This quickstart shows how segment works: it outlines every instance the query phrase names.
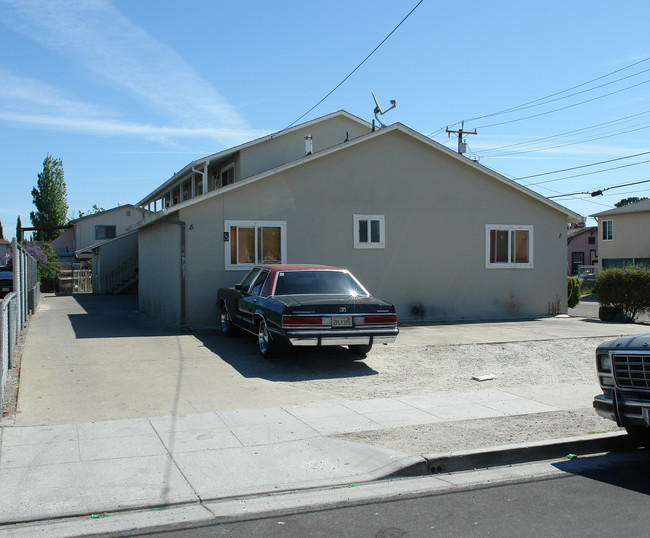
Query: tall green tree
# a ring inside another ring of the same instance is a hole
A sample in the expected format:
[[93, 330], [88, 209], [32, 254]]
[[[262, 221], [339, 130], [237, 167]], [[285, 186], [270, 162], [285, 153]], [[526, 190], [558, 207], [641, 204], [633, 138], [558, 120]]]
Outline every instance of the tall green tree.
[[[37, 211], [30, 213], [30, 218], [34, 227], [45, 227], [64, 226], [67, 222], [67, 214], [68, 208], [66, 187], [62, 160], [55, 158], [48, 154], [43, 163], [43, 171], [38, 174], [37, 185], [32, 191], [33, 201]], [[64, 230], [39, 230], [36, 234], [36, 241], [50, 241], [62, 234]]]
[[4, 239], [4, 237], [2, 225], [1, 220], [0, 222], [0, 239]]
[[16, 230], [16, 234], [15, 236], [18, 242], [20, 239], [20, 231], [22, 228], [21, 220], [20, 215], [17, 217]]

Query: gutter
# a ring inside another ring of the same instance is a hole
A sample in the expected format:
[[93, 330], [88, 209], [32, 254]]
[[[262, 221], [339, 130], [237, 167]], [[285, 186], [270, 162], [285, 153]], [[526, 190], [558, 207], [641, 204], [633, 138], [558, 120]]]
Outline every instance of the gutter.
[[180, 270], [181, 278], [180, 301], [180, 322], [181, 328], [186, 328], [186, 252], [185, 223], [184, 221], [173, 220], [167, 217], [163, 217], [162, 221], [166, 223], [180, 226], [181, 237], [180, 240]]

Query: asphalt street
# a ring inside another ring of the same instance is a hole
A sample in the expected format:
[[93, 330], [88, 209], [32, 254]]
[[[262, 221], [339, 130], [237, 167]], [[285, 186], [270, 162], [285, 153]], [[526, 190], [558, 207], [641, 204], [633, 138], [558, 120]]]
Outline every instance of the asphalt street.
[[596, 456], [574, 463], [568, 462], [555, 464], [567, 472], [552, 477], [532, 478], [511, 482], [481, 485], [456, 491], [426, 493], [348, 503], [344, 505], [323, 505], [281, 514], [257, 515], [198, 525], [181, 525], [155, 528], [148, 531], [163, 536], [208, 538], [221, 536], [236, 537], [262, 536], [267, 537], [319, 537], [342, 536], [395, 538], [407, 536], [476, 537], [492, 536], [509, 537], [534, 536], [647, 536], [650, 517], [647, 507], [650, 490], [650, 456], [631, 453], [626, 457], [607, 455]]

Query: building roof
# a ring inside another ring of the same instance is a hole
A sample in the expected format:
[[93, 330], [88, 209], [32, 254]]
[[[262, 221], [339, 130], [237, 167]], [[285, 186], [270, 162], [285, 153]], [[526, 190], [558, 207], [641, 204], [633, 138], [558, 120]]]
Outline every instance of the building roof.
[[650, 198], [645, 200], [641, 200], [637, 202], [620, 207], [618, 207], [595, 214], [591, 215], [593, 217], [597, 217], [614, 215], [634, 213], [642, 212], [646, 212], [650, 211]]
[[[460, 154], [408, 127], [400, 123], [395, 123], [325, 149], [241, 180], [220, 189], [208, 192], [152, 214], [150, 219], [146, 219], [135, 226], [144, 227], [155, 222], [171, 212], [190, 206], [234, 189], [240, 188], [270, 176], [296, 167], [339, 151], [344, 151], [358, 144], [366, 143], [378, 137], [385, 136], [392, 132], [399, 131], [460, 162], [482, 173], [490, 176], [494, 179], [566, 215], [567, 219], [572, 222], [584, 222], [584, 218], [578, 214], [482, 165]], [[281, 136], [276, 134], [225, 151], [196, 161], [191, 163], [138, 203], [138, 205], [151, 198], [153, 194], [164, 191], [180, 177], [193, 167], [208, 160], [214, 159], [218, 156], [234, 153], [242, 148], [263, 142], [274, 136]], [[364, 122], [344, 111], [340, 111], [307, 123], [298, 125], [287, 132], [342, 114], [359, 121]], [[364, 121], [370, 130], [371, 125]]]
[[75, 223], [102, 215], [106, 215], [107, 213], [116, 211], [124, 208], [131, 209], [135, 209], [135, 206], [132, 204], [123, 204], [110, 209], [95, 213], [89, 214], [79, 218], [70, 220], [70, 223]]
[[589, 232], [594, 232], [598, 230], [597, 226], [591, 226], [589, 227], [573, 228], [568, 231], [567, 236], [570, 239], [578, 236], [584, 233]]
[[336, 116], [343, 116], [357, 122], [370, 130], [373, 125], [343, 110], [341, 110], [295, 126], [239, 145], [207, 156], [193, 161], [177, 172], [169, 179], [151, 192], [135, 205], [139, 206], [154, 196], [164, 192], [180, 178], [191, 172], [193, 168], [196, 168], [212, 161], [219, 161], [227, 158], [246, 148], [264, 143], [270, 140], [284, 136], [314, 124], [320, 123]]

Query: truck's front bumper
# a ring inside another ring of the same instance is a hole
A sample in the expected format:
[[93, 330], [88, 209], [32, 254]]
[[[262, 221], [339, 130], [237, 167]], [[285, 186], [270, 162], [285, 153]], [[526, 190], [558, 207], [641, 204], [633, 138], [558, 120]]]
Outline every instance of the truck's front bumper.
[[597, 395], [594, 399], [593, 406], [597, 414], [607, 419], [615, 421], [620, 426], [643, 426], [650, 427], [650, 401], [645, 401], [627, 398], [619, 391], [614, 391], [611, 395], [607, 394]]

